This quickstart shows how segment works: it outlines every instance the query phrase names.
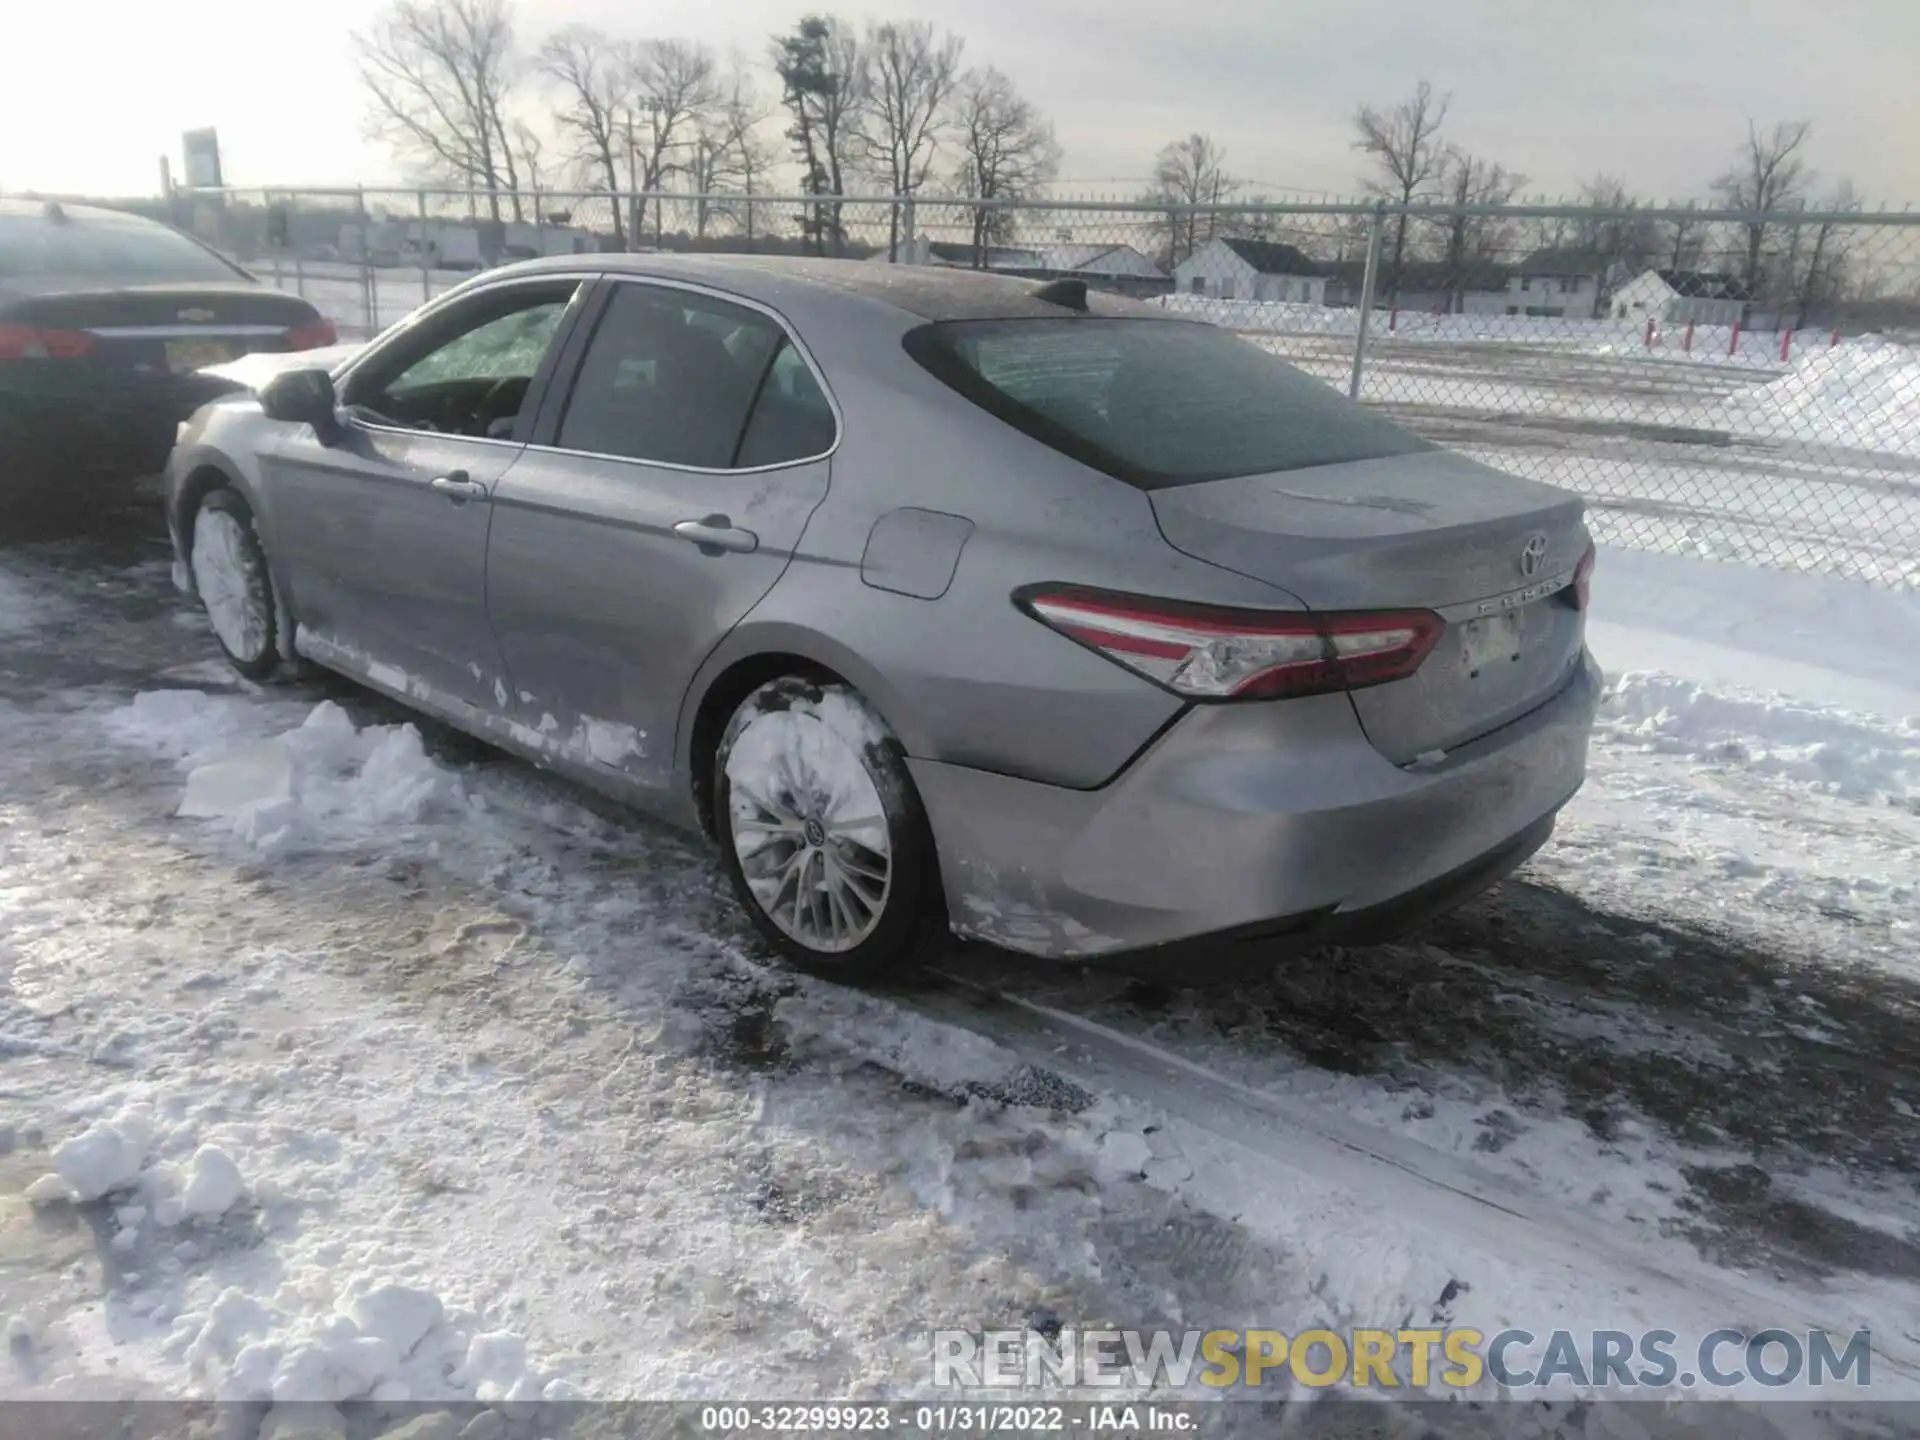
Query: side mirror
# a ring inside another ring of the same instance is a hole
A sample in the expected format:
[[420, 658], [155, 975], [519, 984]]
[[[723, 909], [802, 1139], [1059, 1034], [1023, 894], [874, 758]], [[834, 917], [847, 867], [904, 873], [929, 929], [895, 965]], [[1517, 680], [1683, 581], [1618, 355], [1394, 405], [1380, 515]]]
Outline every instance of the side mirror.
[[273, 378], [260, 392], [261, 409], [270, 419], [310, 425], [322, 446], [335, 443], [343, 431], [337, 414], [337, 401], [331, 377], [325, 369], [303, 368], [283, 372]]

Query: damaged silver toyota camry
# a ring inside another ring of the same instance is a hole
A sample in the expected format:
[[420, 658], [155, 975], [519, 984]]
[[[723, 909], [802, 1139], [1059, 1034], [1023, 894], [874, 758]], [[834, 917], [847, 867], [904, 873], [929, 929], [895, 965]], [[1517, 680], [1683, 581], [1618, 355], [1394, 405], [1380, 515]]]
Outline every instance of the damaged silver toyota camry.
[[1592, 548], [1579, 498], [1440, 450], [1229, 332], [1081, 287], [913, 267], [762, 258], [606, 255], [512, 265], [460, 286], [329, 371], [276, 356], [277, 373], [204, 408], [183, 429], [167, 470], [167, 507], [183, 583], [200, 596], [233, 666], [262, 681], [317, 663], [716, 841], [741, 902], [770, 942], [798, 964], [853, 978], [901, 961], [939, 927], [1037, 955], [1086, 958], [1214, 936], [1376, 939], [1473, 894], [1534, 852], [1581, 781], [1600, 679], [1583, 643]]

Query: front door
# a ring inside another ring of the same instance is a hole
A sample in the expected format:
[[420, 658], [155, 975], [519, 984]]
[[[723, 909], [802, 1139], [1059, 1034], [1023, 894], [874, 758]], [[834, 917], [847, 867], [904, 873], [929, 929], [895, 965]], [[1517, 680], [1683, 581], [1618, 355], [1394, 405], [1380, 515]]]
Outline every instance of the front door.
[[612, 784], [646, 790], [669, 784], [680, 703], [701, 661], [779, 579], [825, 491], [837, 420], [820, 382], [779, 320], [763, 311], [701, 291], [653, 283], [609, 280], [609, 294], [561, 407], [546, 407], [535, 442], [496, 488], [488, 567], [488, 606], [496, 637], [518, 689], [519, 719], [557, 756], [590, 767]]
[[492, 286], [429, 317], [415, 332], [403, 332], [356, 365], [342, 383], [343, 434], [327, 446], [304, 426], [285, 441], [268, 464], [271, 541], [283, 556], [303, 654], [424, 700], [455, 700], [490, 710], [504, 706], [511, 691], [484, 612], [486, 551], [494, 491], [522, 453], [519, 429], [536, 377], [557, 336], [579, 281], [545, 281]]

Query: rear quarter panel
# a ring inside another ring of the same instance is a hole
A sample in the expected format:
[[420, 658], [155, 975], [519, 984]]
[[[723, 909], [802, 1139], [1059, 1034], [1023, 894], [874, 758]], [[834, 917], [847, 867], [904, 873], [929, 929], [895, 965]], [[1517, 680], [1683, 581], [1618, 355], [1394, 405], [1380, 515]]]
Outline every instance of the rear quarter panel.
[[[793, 562], [769, 594], [718, 647], [695, 679], [679, 729], [679, 760], [690, 765], [691, 720], [706, 689], [730, 666], [753, 655], [779, 651], [807, 656], [845, 676], [877, 706], [910, 754], [1081, 789], [1105, 783], [1186, 706], [1182, 700], [1035, 622], [1013, 604], [1013, 592], [1034, 582], [1057, 581], [1233, 604], [1296, 609], [1298, 602], [1277, 587], [1193, 559], [1165, 544], [1144, 494], [1060, 456], [974, 407], [917, 366], [900, 345], [917, 318], [860, 297], [794, 290], [776, 301], [818, 360], [844, 416], [827, 499], [813, 515]], [[930, 600], [878, 588], [862, 580], [861, 562], [876, 521], [904, 506], [961, 516], [973, 524], [945, 591]]]

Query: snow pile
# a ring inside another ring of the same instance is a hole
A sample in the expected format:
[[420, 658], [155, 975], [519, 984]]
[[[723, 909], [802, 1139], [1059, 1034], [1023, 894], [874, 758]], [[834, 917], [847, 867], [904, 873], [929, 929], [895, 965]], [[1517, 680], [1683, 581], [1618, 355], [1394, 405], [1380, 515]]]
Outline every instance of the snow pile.
[[235, 1288], [225, 1289], [203, 1310], [182, 1314], [164, 1344], [220, 1398], [233, 1401], [338, 1402], [367, 1398], [386, 1403], [470, 1398], [488, 1404], [565, 1398], [572, 1389], [529, 1363], [527, 1339], [509, 1330], [465, 1334], [451, 1320], [439, 1294], [385, 1277], [355, 1276], [331, 1309], [312, 1309], [292, 1285], [268, 1302]]
[[1602, 736], [1659, 751], [1736, 764], [1841, 795], [1909, 802], [1920, 796], [1920, 717], [1892, 722], [1861, 713], [1805, 704], [1751, 691], [1707, 689], [1698, 683], [1657, 672], [1630, 672], [1618, 677], [1602, 710], [1599, 725]]
[[1920, 351], [1871, 336], [1847, 344], [1811, 351], [1784, 376], [1742, 394], [1730, 402], [1743, 427], [1751, 432], [1886, 452], [1920, 455]]
[[[99, 1121], [57, 1146], [52, 1153], [55, 1169], [68, 1197], [83, 1204], [129, 1185], [139, 1175], [152, 1141], [151, 1114], [140, 1107], [131, 1107], [112, 1119]], [[38, 1195], [48, 1197], [59, 1193], [58, 1187], [41, 1184]]]
[[190, 770], [177, 814], [187, 818], [225, 820], [243, 841], [262, 850], [281, 851], [337, 836], [361, 836], [411, 824], [465, 803], [458, 780], [426, 754], [420, 731], [411, 724], [358, 727], [336, 702], [321, 701], [298, 727], [269, 738], [242, 744], [250, 708], [245, 702], [188, 691], [147, 692], [105, 718], [109, 730], [120, 738], [142, 742], [178, 757]]

